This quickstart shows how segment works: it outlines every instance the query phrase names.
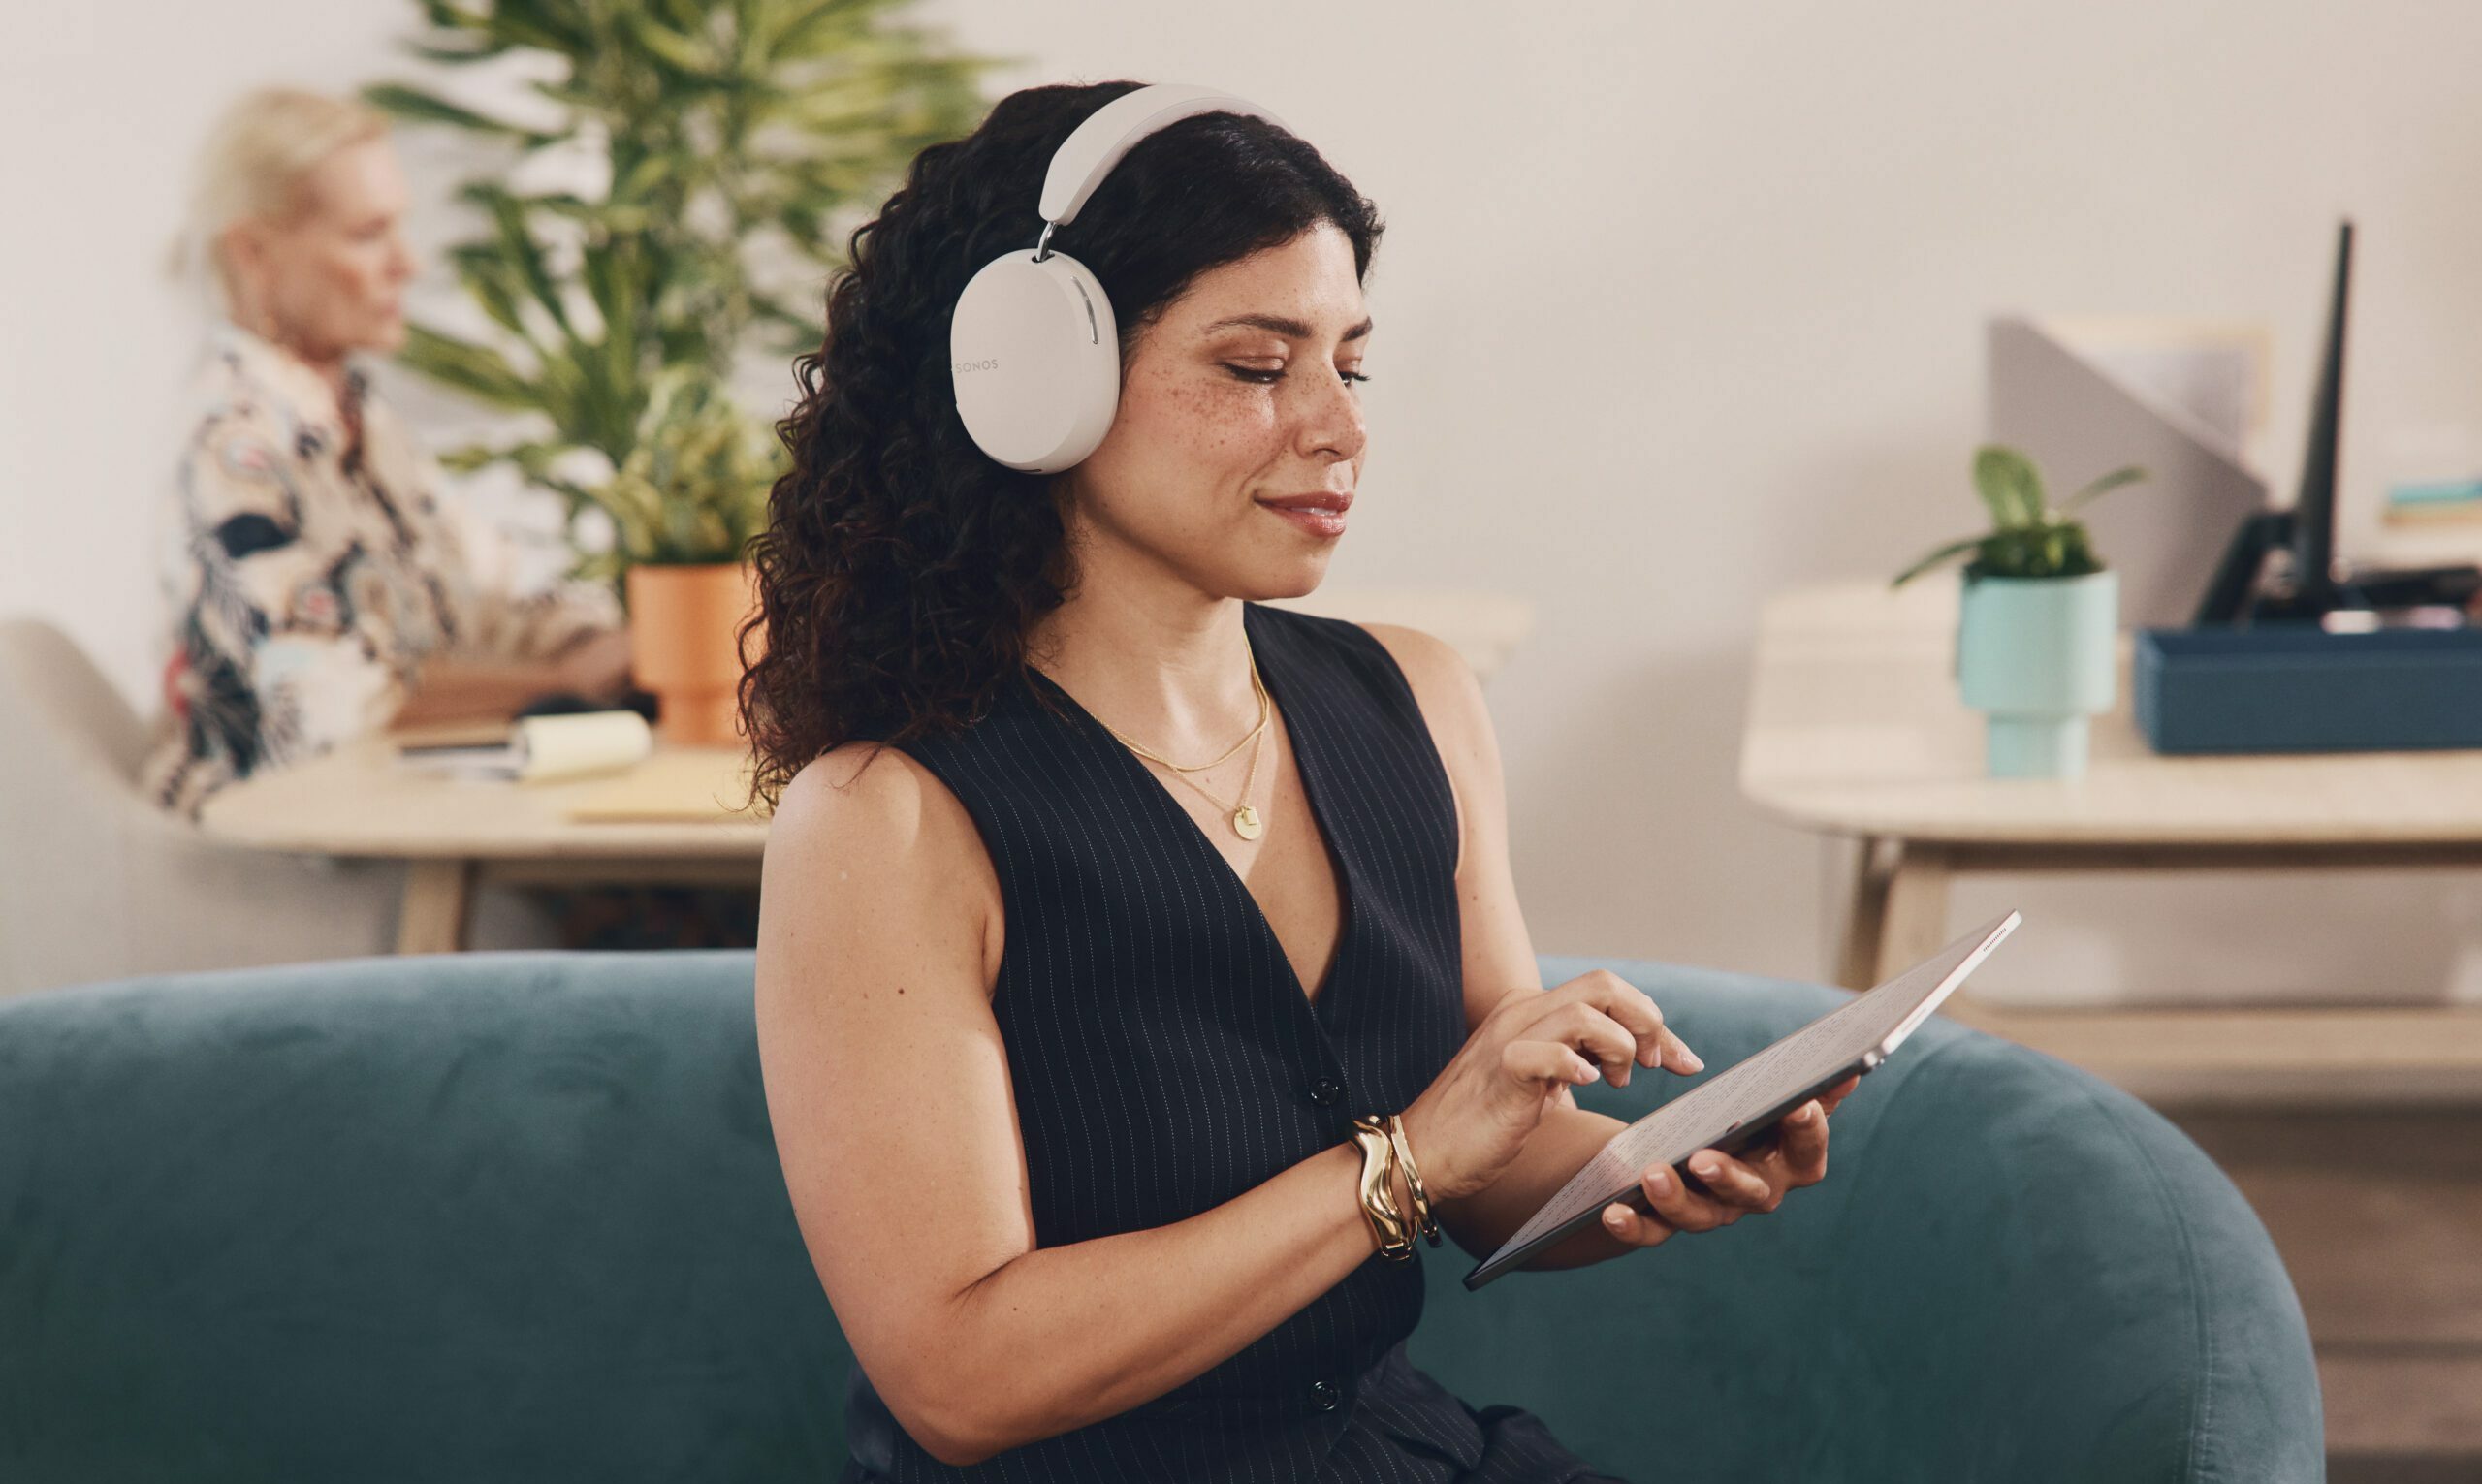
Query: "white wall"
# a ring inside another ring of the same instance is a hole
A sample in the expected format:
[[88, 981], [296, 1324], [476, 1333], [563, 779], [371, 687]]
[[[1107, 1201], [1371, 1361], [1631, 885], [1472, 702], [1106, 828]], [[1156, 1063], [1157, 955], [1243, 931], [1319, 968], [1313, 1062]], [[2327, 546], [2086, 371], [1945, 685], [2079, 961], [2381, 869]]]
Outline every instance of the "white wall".
[[[1516, 870], [1538, 947], [1702, 961], [1791, 975], [1820, 973], [1834, 863], [1812, 838], [1762, 821], [1733, 782], [1754, 614], [1766, 592], [1825, 575], [1883, 575], [1974, 519], [1963, 469], [1981, 425], [1981, 323], [1990, 311], [2131, 312], [2262, 318], [2276, 332], [2272, 473], [2290, 488], [2336, 216], [2361, 224], [2345, 476], [2353, 528], [2372, 528], [2355, 455], [2403, 427], [2482, 424], [2482, 120], [2473, 89], [2482, 7], [2460, 3], [1879, 0], [1875, 4], [1644, 5], [1603, 0], [1532, 8], [1274, 0], [1246, 8], [933, 0], [921, 12], [980, 51], [1031, 59], [993, 80], [1211, 80], [1274, 107], [1379, 202], [1391, 226], [1371, 283], [1374, 454], [1333, 582], [1497, 586], [1538, 604], [1538, 634], [1491, 686], [1510, 774]], [[0, 477], [16, 540], [0, 546], [0, 603], [71, 620], [135, 695], [146, 686], [154, 614], [133, 527], [163, 460], [154, 421], [184, 345], [146, 278], [198, 127], [231, 87], [268, 74], [346, 85], [385, 66], [410, 4], [259, 0], [205, 19], [190, 7], [75, 6], [0, 20], [0, 145], [15, 229], [0, 235], [10, 381], [0, 404]], [[1968, 887], [1957, 916], [2021, 902], [2029, 923], [1990, 983], [2236, 993], [2438, 995], [2460, 937], [2482, 939], [2482, 905], [2469, 886], [2410, 876], [2196, 882], [2167, 891], [2103, 883]]]

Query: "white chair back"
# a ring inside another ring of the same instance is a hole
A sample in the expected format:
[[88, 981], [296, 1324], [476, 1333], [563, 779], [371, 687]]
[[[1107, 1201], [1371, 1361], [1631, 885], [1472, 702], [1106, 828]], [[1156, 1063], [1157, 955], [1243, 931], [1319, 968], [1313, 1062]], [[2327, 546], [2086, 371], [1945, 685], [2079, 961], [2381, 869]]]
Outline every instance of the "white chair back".
[[142, 797], [136, 782], [150, 742], [150, 730], [68, 635], [40, 618], [0, 618], [0, 995], [139, 973], [260, 964], [387, 952], [391, 948], [403, 870], [394, 864], [276, 855], [223, 846]]

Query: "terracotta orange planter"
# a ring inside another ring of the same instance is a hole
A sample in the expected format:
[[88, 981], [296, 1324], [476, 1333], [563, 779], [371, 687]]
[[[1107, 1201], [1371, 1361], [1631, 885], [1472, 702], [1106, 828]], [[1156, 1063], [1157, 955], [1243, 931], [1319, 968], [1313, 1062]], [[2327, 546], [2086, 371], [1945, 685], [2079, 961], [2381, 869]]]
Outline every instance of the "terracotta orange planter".
[[[756, 607], [755, 569], [746, 562], [701, 565], [633, 565], [625, 576], [634, 682], [658, 696], [658, 736], [668, 743], [686, 745], [740, 745], [747, 740], [739, 725], [737, 690], [743, 672], [735, 635], [742, 621]], [[760, 636], [754, 633], [750, 658], [757, 658]]]

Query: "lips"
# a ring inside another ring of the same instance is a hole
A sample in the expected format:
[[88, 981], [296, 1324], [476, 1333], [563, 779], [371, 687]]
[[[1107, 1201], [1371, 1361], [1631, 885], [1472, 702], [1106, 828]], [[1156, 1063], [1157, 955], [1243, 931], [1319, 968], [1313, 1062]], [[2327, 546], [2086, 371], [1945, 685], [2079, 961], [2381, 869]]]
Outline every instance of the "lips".
[[1306, 535], [1324, 542], [1341, 537], [1347, 526], [1346, 512], [1353, 501], [1351, 491], [1307, 491], [1299, 494], [1261, 498], [1257, 502]]
[[1341, 515], [1350, 509], [1354, 497], [1351, 491], [1312, 491], [1277, 497], [1261, 497], [1257, 502], [1277, 509], [1297, 512]]

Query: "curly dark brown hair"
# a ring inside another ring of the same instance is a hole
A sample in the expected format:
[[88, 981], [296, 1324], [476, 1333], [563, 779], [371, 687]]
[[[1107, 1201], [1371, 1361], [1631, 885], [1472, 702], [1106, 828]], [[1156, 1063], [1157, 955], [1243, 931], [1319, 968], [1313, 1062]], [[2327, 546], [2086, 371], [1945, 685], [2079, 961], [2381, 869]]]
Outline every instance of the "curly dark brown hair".
[[[763, 654], [746, 667], [738, 701], [756, 757], [751, 796], [774, 804], [801, 767], [849, 739], [894, 742], [971, 724], [1004, 685], [1023, 682], [1029, 631], [1074, 584], [1052, 477], [1009, 469], [972, 443], [954, 404], [948, 348], [952, 308], [971, 274], [1002, 253], [1035, 245], [1039, 185], [1055, 149], [1102, 104], [1145, 84], [1125, 80], [1026, 88], [1000, 100], [972, 135], [923, 149], [877, 216], [851, 233], [847, 262], [827, 286], [825, 341], [793, 364], [802, 396], [779, 428], [793, 460], [770, 493], [770, 526], [750, 544], [759, 605], [739, 635], [746, 660], [753, 633], [764, 632]], [[1287, 242], [1324, 222], [1343, 230], [1353, 245], [1357, 277], [1365, 278], [1384, 225], [1375, 208], [1307, 142], [1262, 118], [1218, 111], [1181, 120], [1130, 148], [1052, 243], [1093, 270], [1113, 302], [1125, 367], [1139, 336], [1200, 272]]]

